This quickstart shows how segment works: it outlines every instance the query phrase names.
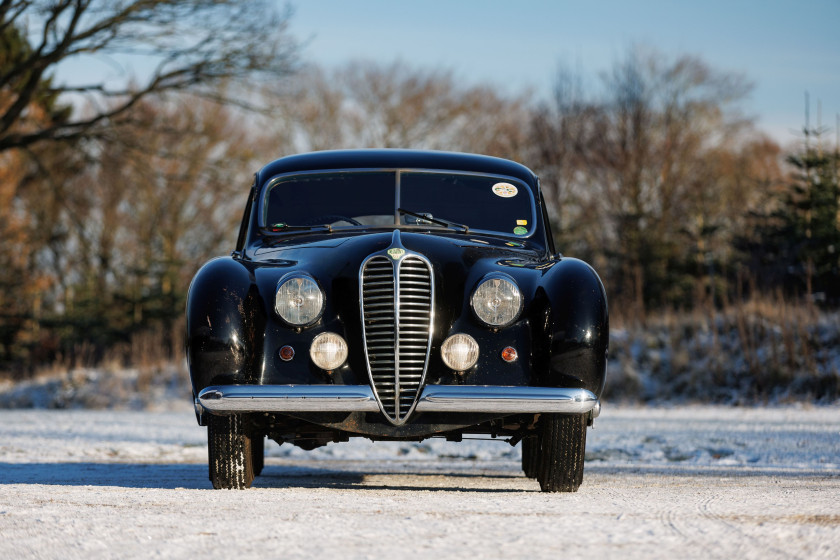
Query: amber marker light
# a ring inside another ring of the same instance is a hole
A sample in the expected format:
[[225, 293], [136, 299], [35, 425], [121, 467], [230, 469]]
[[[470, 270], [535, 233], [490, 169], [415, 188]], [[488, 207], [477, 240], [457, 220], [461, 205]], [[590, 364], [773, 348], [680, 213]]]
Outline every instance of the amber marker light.
[[501, 351], [501, 356], [504, 361], [509, 363], [513, 362], [518, 358], [518, 354], [515, 348], [508, 346]]
[[281, 360], [285, 362], [291, 361], [294, 357], [295, 353], [293, 347], [287, 345], [282, 347], [281, 347], [278, 353]]

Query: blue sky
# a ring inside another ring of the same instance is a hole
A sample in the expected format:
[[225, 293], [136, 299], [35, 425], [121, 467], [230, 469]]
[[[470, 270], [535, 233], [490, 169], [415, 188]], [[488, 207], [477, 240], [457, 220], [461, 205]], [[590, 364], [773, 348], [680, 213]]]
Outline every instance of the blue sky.
[[756, 117], [758, 126], [783, 144], [794, 142], [804, 123], [804, 91], [810, 92], [812, 125], [816, 123], [817, 100], [821, 100], [823, 125], [835, 128], [835, 115], [840, 112], [840, 0], [704, 0], [700, 1], [634, 0], [569, 1], [433, 0], [415, 1], [357, 0], [300, 0], [292, 3], [294, 11], [289, 31], [305, 44], [303, 58], [327, 66], [337, 66], [354, 59], [368, 59], [388, 63], [398, 59], [420, 67], [450, 69], [467, 84], [490, 83], [511, 94], [527, 88], [547, 96], [560, 61], [577, 68], [594, 79], [624, 55], [631, 45], [644, 45], [670, 55], [692, 54], [700, 57], [717, 70], [744, 74], [756, 87], [742, 105], [744, 113]]

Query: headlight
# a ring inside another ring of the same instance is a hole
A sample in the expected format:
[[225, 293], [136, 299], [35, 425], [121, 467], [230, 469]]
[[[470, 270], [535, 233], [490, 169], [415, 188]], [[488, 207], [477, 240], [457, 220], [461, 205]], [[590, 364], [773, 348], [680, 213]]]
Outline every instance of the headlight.
[[495, 274], [489, 276], [481, 282], [474, 292], [471, 298], [471, 306], [478, 319], [489, 326], [500, 327], [506, 326], [514, 322], [520, 314], [522, 306], [522, 299], [521, 294], [513, 279], [501, 274]]
[[476, 363], [479, 353], [479, 348], [477, 342], [470, 336], [466, 334], [456, 334], [447, 338], [441, 346], [441, 353], [443, 361], [446, 366], [456, 371], [465, 371], [469, 369]]
[[293, 274], [281, 279], [277, 289], [275, 303], [275, 311], [284, 321], [294, 326], [305, 326], [313, 323], [320, 318], [324, 305], [324, 295], [315, 280], [304, 274]]
[[343, 365], [347, 358], [348, 352], [348, 348], [344, 339], [336, 333], [325, 332], [319, 334], [314, 338], [310, 348], [310, 356], [315, 365], [324, 370], [330, 371], [334, 370]]

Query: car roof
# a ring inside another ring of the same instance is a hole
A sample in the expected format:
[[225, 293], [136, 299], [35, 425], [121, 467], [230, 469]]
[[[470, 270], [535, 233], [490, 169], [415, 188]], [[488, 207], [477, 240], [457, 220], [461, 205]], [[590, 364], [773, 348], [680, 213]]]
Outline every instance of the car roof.
[[522, 180], [533, 189], [536, 184], [536, 176], [531, 170], [521, 164], [505, 159], [482, 155], [463, 153], [425, 150], [381, 149], [362, 149], [360, 150], [339, 150], [314, 152], [287, 156], [276, 160], [264, 166], [257, 174], [258, 183], [262, 184], [267, 180], [278, 175], [303, 171], [350, 169], [424, 169], [447, 170], [504, 175]]

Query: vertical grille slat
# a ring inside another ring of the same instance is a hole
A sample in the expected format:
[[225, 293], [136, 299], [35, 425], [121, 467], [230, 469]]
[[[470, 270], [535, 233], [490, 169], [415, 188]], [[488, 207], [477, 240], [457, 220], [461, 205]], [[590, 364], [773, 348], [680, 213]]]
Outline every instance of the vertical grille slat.
[[383, 412], [393, 424], [403, 424], [413, 409], [425, 375], [432, 330], [433, 301], [432, 271], [429, 262], [415, 254], [406, 254], [399, 262], [383, 255], [371, 256], [362, 266], [361, 275], [362, 315], [368, 368], [374, 390]]

